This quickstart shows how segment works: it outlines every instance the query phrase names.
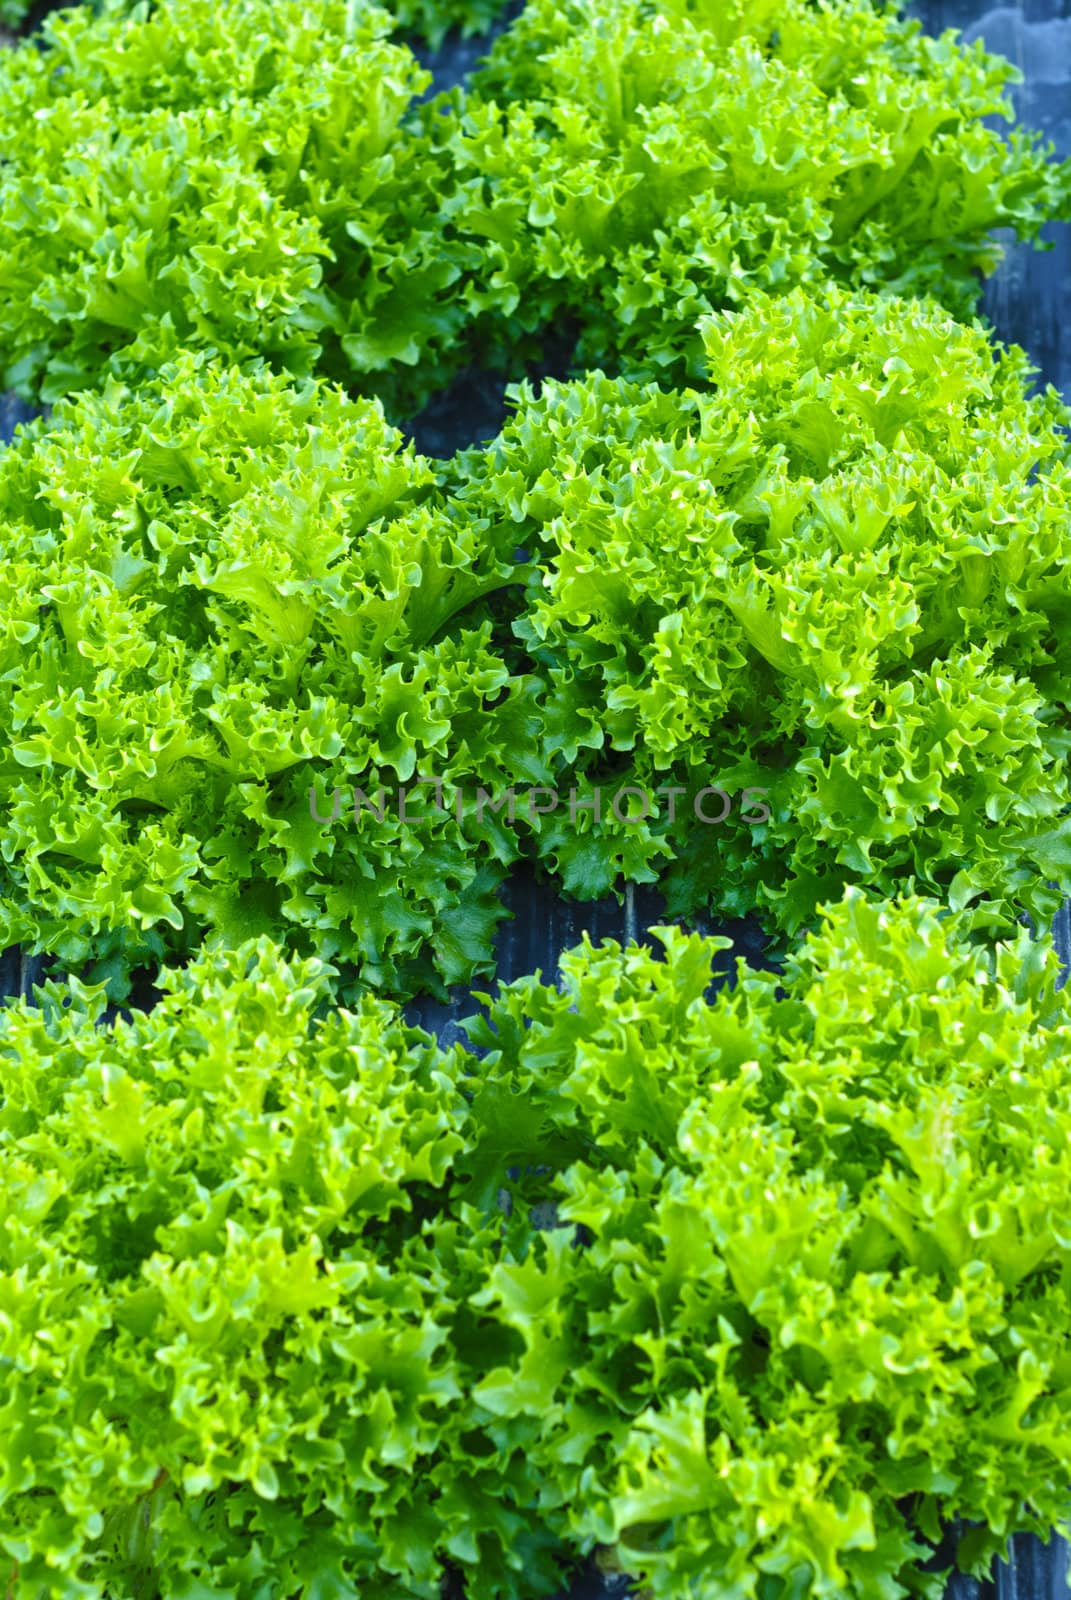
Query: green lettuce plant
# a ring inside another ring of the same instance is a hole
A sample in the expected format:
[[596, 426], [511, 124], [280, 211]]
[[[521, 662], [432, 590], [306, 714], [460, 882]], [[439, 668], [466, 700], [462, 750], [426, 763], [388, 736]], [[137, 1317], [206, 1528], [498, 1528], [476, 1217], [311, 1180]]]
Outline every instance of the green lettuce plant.
[[1071, 1244], [1065, 1222], [1071, 1141], [1071, 1031], [1052, 956], [1026, 941], [972, 949], [964, 922], [921, 900], [885, 907], [850, 892], [778, 975], [739, 968], [735, 988], [710, 995], [711, 964], [726, 941], [661, 930], [664, 951], [585, 945], [565, 958], [560, 989], [531, 978], [509, 986], [471, 1030], [482, 1055], [441, 1047], [376, 997], [337, 1009], [328, 967], [261, 938], [170, 972], [154, 1011], [107, 1019], [101, 987], [50, 983], [0, 1015], [0, 1552], [18, 1600], [174, 1600], [205, 1592], [243, 1600], [438, 1599], [445, 1567], [463, 1572], [469, 1595], [511, 1600], [551, 1594], [585, 1552], [635, 1574], [655, 1599], [868, 1600], [943, 1593], [940, 1575], [922, 1570], [944, 1525], [957, 1517], [975, 1526], [960, 1555], [976, 1571], [1013, 1530], [1059, 1527], [1067, 1515]]
[[[385, 422], [380, 407], [313, 380], [295, 383], [264, 370], [246, 374], [189, 354], [137, 389], [115, 383], [59, 405], [0, 457], [0, 507], [5, 547], [0, 603], [0, 948], [16, 943], [109, 978], [116, 999], [127, 993], [130, 970], [165, 952], [186, 953], [204, 936], [229, 945], [268, 931], [301, 953], [341, 959], [355, 979], [401, 992], [470, 977], [490, 963], [492, 930], [504, 912], [495, 893], [518, 837], [489, 813], [478, 831], [419, 782], [425, 774], [459, 786], [541, 781], [533, 683], [512, 671], [494, 607], [497, 592], [517, 578], [512, 527], [456, 517], [430, 499], [433, 471]], [[412, 783], [408, 813], [396, 792]]]
[[38, 990], [42, 1008], [0, 1008], [0, 1420], [0, 1584], [22, 1600], [153, 1600], [207, 1593], [237, 1597], [438, 1597], [444, 1561], [478, 1567], [487, 1593], [523, 1595], [528, 1572], [552, 1587], [551, 1534], [540, 1527], [537, 1483], [521, 1450], [471, 1398], [472, 1369], [512, 1343], [465, 1304], [501, 1245], [502, 1213], [465, 1204], [464, 1154], [472, 1142], [467, 1056], [440, 1048], [367, 994], [351, 1012], [330, 1007], [329, 969], [316, 960], [291, 963], [265, 938], [225, 955], [206, 953], [168, 978], [168, 992], [153, 1011], [102, 1025], [103, 993], [75, 983]]
[[[961, 325], [932, 304], [834, 289], [764, 298], [703, 323], [707, 385], [674, 391], [605, 375], [514, 390], [515, 414], [495, 442], [458, 460], [454, 498], [482, 521], [504, 515], [533, 559], [526, 604], [513, 624], [543, 682], [541, 739], [561, 789], [603, 790], [603, 817], [561, 807], [538, 821], [538, 852], [570, 893], [603, 895], [623, 877], [665, 884], [674, 915], [708, 904], [730, 915], [759, 909], [772, 925], [793, 934], [850, 881], [890, 894], [914, 887], [972, 911], [977, 927], [1011, 921], [1024, 910], [1044, 923], [1071, 887], [1070, 688], [1065, 571], [1071, 556], [1071, 489], [1065, 409], [1054, 390], [1034, 396], [1022, 351], [996, 352], [979, 325]], [[660, 798], [615, 817], [608, 797], [624, 782]], [[719, 786], [735, 800], [706, 799], [701, 822], [692, 799], [704, 785]], [[744, 815], [739, 799], [750, 789], [765, 789], [764, 805]]]
[[932, 293], [959, 315], [969, 315], [1002, 252], [991, 231], [1002, 226], [1033, 240], [1047, 217], [1071, 215], [1071, 163], [1050, 162], [1051, 148], [1019, 127], [1005, 137], [983, 119], [1013, 114], [1004, 87], [1017, 76], [1009, 63], [946, 35], [932, 39], [890, 5], [842, 0], [531, 0], [473, 78], [468, 95], [437, 117], [440, 143], [451, 143], [459, 183], [446, 208], [459, 232], [477, 237], [483, 253], [471, 304], [489, 310], [485, 338], [495, 337], [505, 310], [507, 344], [571, 315], [579, 331], [575, 364], [680, 382], [703, 371], [703, 349], [695, 328], [703, 314], [743, 304], [755, 290], [774, 292], [831, 279], [914, 294]]
[[524, 1415], [539, 1432], [529, 1456], [544, 1481], [543, 1504], [565, 1512], [572, 1537], [607, 1546], [654, 1600], [870, 1600], [945, 1593], [943, 1575], [925, 1568], [944, 1527], [956, 1518], [974, 1526], [960, 1546], [960, 1564], [980, 1575], [1013, 1531], [1066, 1529], [1071, 1504], [1069, 1239], [1065, 1198], [1071, 1175], [1071, 1085], [1066, 994], [1053, 992], [1057, 960], [1024, 936], [990, 954], [962, 942], [966, 924], [923, 900], [882, 907], [851, 890], [778, 974], [740, 971], [736, 989], [708, 998], [713, 941], [663, 929], [664, 958], [642, 949], [586, 946], [565, 956], [560, 990], [529, 979], [506, 990], [473, 1037], [490, 1050], [480, 1072], [547, 1136], [584, 1138], [590, 1151], [554, 1177], [561, 1228], [522, 1263], [496, 1262], [476, 1302], [522, 1336], [525, 1349], [486, 1376], [475, 1396], [504, 1416]]
[[446, 290], [461, 269], [438, 218], [443, 177], [431, 147], [408, 136], [402, 125], [411, 100], [432, 81], [408, 50], [386, 38], [395, 24], [386, 12], [355, 0], [330, 0], [311, 8], [293, 0], [144, 0], [138, 4], [71, 8], [45, 19], [40, 38], [0, 55], [0, 329], [5, 385], [46, 400], [101, 381], [109, 365], [149, 373], [185, 347], [210, 349], [235, 362], [261, 356], [296, 376], [317, 368], [359, 383], [394, 368], [411, 373], [418, 390], [435, 387], [438, 358], [464, 317]]

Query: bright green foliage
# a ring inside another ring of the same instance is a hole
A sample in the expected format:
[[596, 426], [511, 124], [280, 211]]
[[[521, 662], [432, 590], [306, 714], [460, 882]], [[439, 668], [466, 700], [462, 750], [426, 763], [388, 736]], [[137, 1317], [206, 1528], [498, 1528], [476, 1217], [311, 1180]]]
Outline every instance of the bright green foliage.
[[459, 272], [437, 218], [441, 180], [428, 146], [417, 146], [399, 126], [411, 101], [431, 80], [409, 51], [385, 38], [394, 24], [384, 11], [349, 0], [159, 0], [151, 6], [76, 7], [48, 19], [37, 41], [0, 55], [0, 336], [7, 384], [48, 399], [98, 381], [109, 356], [152, 369], [184, 347], [210, 348], [238, 361], [260, 354], [287, 371], [366, 375], [422, 362], [417, 386], [434, 386], [434, 350], [452, 337], [462, 317], [440, 294]]
[[[673, 911], [761, 912], [770, 928], [795, 933], [850, 881], [887, 895], [914, 886], [970, 909], [977, 927], [1050, 916], [1071, 877], [1067, 725], [1071, 694], [1065, 575], [1071, 556], [1071, 469], [1056, 396], [1028, 399], [1022, 354], [995, 357], [983, 334], [920, 302], [797, 291], [705, 325], [712, 387], [675, 393], [603, 376], [518, 394], [519, 411], [499, 439], [439, 473], [401, 446], [376, 403], [186, 356], [155, 383], [86, 393], [28, 431], [0, 462], [7, 557], [0, 589], [0, 863], [0, 945], [20, 943], [108, 977], [118, 998], [133, 966], [208, 936], [228, 945], [267, 931], [297, 951], [355, 965], [357, 979], [402, 995], [492, 970], [498, 887], [512, 860], [533, 853], [568, 893], [590, 899], [629, 880], [663, 882]], [[694, 797], [711, 784], [737, 797], [722, 823], [696, 820]], [[627, 785], [653, 797], [648, 818], [610, 799]], [[558, 805], [533, 816], [524, 788], [553, 784]], [[519, 806], [473, 814], [479, 788], [500, 802], [516, 788]], [[770, 819], [741, 796], [763, 789]]]
[[53, 984], [0, 1013], [0, 1538], [18, 1600], [181, 1600], [196, 1595], [242, 1600], [438, 1600], [441, 1563], [461, 1566], [480, 1600], [530, 1600], [560, 1587], [559, 1567], [599, 1543], [650, 1585], [654, 1600], [889, 1600], [943, 1589], [917, 1569], [947, 1518], [980, 1523], [967, 1557], [979, 1562], [1014, 1529], [1048, 1530], [1065, 1516], [1071, 1460], [1071, 1245], [1065, 1219], [1071, 1168], [1071, 1017], [1037, 945], [971, 951], [931, 903], [877, 906], [856, 894], [837, 907], [781, 975], [740, 972], [735, 990], [708, 997], [712, 958], [725, 943], [662, 930], [666, 953], [586, 945], [565, 958], [561, 991], [529, 978], [508, 988], [472, 1032], [488, 1056], [441, 1049], [377, 998], [334, 1009], [329, 967], [285, 958], [267, 938], [173, 971], [155, 1011], [104, 1023], [100, 990]]
[[577, 365], [673, 378], [697, 377], [704, 357], [695, 329], [701, 315], [743, 302], [750, 293], [836, 278], [915, 294], [931, 292], [959, 314], [969, 312], [1002, 252], [989, 230], [1004, 225], [1031, 239], [1049, 215], [1071, 213], [1071, 163], [1050, 164], [1036, 137], [1016, 128], [1007, 139], [981, 120], [994, 113], [1012, 114], [1003, 88], [1016, 74], [1007, 62], [945, 36], [936, 41], [886, 7], [863, 0], [532, 0], [472, 81], [472, 93], [450, 114], [461, 186], [448, 205], [458, 227], [481, 241], [480, 291], [487, 306], [510, 311], [510, 338], [570, 311], [580, 326]]
[[547, 1506], [565, 1510], [574, 1538], [611, 1545], [657, 1600], [883, 1600], [944, 1593], [942, 1577], [918, 1571], [947, 1519], [980, 1523], [961, 1553], [979, 1569], [1015, 1529], [1048, 1530], [1066, 1521], [1071, 1470], [1071, 1243], [1065, 1202], [1071, 1178], [1071, 1029], [1065, 997], [1051, 993], [1057, 963], [1021, 938], [993, 959], [952, 942], [955, 926], [924, 901], [886, 909], [852, 892], [779, 975], [742, 973], [737, 989], [706, 1000], [714, 942], [665, 929], [666, 955], [588, 945], [564, 958], [562, 992], [528, 981], [507, 990], [476, 1037], [498, 1049], [480, 1067], [529, 1119], [542, 1110], [546, 1134], [587, 1138], [592, 1151], [557, 1177], [560, 1221], [587, 1229], [588, 1247], [571, 1251], [564, 1231], [542, 1260], [497, 1264], [478, 1302], [525, 1339], [525, 1352], [494, 1369], [476, 1392], [485, 1404], [542, 1424], [533, 1458]]
[[[380, 408], [310, 380], [294, 385], [265, 371], [247, 376], [188, 355], [133, 393], [116, 384], [63, 403], [0, 458], [0, 509], [5, 541], [0, 601], [0, 948], [16, 943], [54, 953], [71, 968], [92, 957], [122, 997], [130, 967], [165, 950], [187, 951], [204, 932], [228, 945], [267, 931], [302, 951], [357, 964], [362, 980], [404, 992], [441, 978], [457, 982], [490, 960], [490, 933], [503, 912], [494, 892], [515, 843], [505, 824], [481, 830], [477, 849], [453, 810], [437, 808], [432, 790], [415, 789], [407, 825], [395, 791], [426, 773], [463, 786], [477, 773], [503, 787], [519, 769], [539, 781], [529, 687], [509, 674], [486, 597], [514, 577], [512, 528], [456, 519], [425, 500], [432, 471], [385, 423]], [[352, 808], [356, 786], [384, 813]]]
[[0, 1540], [19, 1600], [144, 1600], [417, 1597], [438, 1600], [441, 1560], [480, 1565], [484, 1594], [521, 1594], [507, 1571], [528, 1565], [554, 1587], [533, 1472], [495, 1417], [472, 1404], [473, 1362], [506, 1356], [512, 1343], [465, 1309], [497, 1250], [503, 1219], [464, 1205], [460, 1155], [471, 1140], [464, 1057], [401, 1023], [385, 1003], [365, 997], [353, 1012], [326, 1009], [327, 973], [316, 960], [287, 966], [268, 940], [176, 972], [155, 1011], [99, 1028], [100, 991], [48, 985], [43, 1014], [25, 1006], [0, 1012]]
[[[432, 48], [438, 48], [449, 30], [458, 30], [463, 38], [488, 31], [504, 8], [506, 0], [382, 0], [382, 8], [395, 18], [400, 29], [428, 42]], [[0, 0], [0, 23], [13, 28], [22, 24], [31, 9], [30, 0]], [[127, 7], [127, 0], [92, 0], [95, 10], [121, 10]]]
[[[833, 290], [813, 298], [799, 291], [708, 320], [702, 329], [711, 384], [702, 392], [669, 392], [596, 373], [577, 383], [516, 390], [517, 413], [494, 443], [463, 458], [459, 496], [482, 518], [507, 513], [534, 559], [527, 606], [515, 625], [550, 688], [543, 702], [545, 753], [585, 788], [684, 786], [690, 796], [709, 783], [738, 797], [724, 825], [701, 824], [685, 795], [672, 822], [668, 794], [648, 821], [615, 822], [605, 801], [602, 825], [558, 811], [541, 822], [540, 852], [572, 893], [604, 894], [620, 875], [652, 879], [667, 868], [674, 913], [706, 903], [736, 914], [758, 906], [791, 933], [852, 880], [891, 894], [912, 886], [972, 909], [978, 927], [1029, 911], [1044, 921], [1071, 886], [1068, 764], [1071, 675], [1066, 577], [1071, 555], [1071, 482], [1063, 408], [1054, 392], [1028, 399], [1026, 358], [1014, 349], [997, 359], [984, 334], [923, 303]], [[743, 790], [767, 788], [770, 822], [741, 820]]]
[[394, 18], [363, 0], [157, 0], [108, 0], [47, 19], [42, 40], [0, 55], [0, 337], [7, 383], [46, 400], [102, 381], [106, 370], [133, 377], [194, 346], [240, 362], [257, 355], [296, 375], [315, 370], [382, 397], [393, 417], [411, 413], [467, 359], [520, 371], [550, 325], [577, 319], [577, 363], [679, 381], [701, 370], [698, 318], [751, 295], [834, 278], [936, 295], [962, 315], [1001, 254], [991, 230], [1005, 225], [1032, 239], [1048, 217], [1071, 213], [1071, 164], [1051, 164], [1035, 137], [1016, 130], [1006, 139], [982, 119], [1008, 109], [1003, 90], [1014, 69], [977, 48], [929, 38], [870, 0], [651, 2], [647, 0], [535, 0], [500, 40], [470, 90], [409, 112], [430, 77], [388, 33], [400, 24], [437, 35], [449, 19], [477, 28], [490, 19], [490, 0], [447, 10], [405, 0]]

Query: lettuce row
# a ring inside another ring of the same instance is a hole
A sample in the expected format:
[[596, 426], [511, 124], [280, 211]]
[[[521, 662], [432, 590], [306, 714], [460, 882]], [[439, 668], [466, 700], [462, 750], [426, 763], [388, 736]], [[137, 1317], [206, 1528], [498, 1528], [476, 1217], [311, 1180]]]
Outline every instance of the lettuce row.
[[701, 391], [673, 391], [595, 373], [578, 382], [515, 390], [516, 412], [495, 442], [458, 458], [454, 499], [482, 521], [506, 514], [533, 559], [526, 604], [513, 625], [548, 687], [541, 701], [545, 752], [588, 792], [624, 771], [651, 795], [661, 786], [767, 787], [770, 821], [701, 826], [686, 803], [672, 822], [669, 795], [648, 820], [573, 827], [561, 811], [541, 821], [539, 852], [571, 893], [604, 894], [621, 875], [665, 878], [674, 915], [709, 901], [734, 915], [759, 907], [776, 926], [793, 934], [850, 881], [886, 894], [915, 886], [972, 913], [979, 927], [1027, 912], [1044, 922], [1071, 887], [1068, 768], [1071, 665], [1063, 622], [1071, 533], [1067, 411], [1054, 390], [1031, 396], [1023, 352], [996, 353], [980, 327], [959, 324], [932, 305], [833, 289], [817, 295], [798, 290], [707, 319], [702, 327], [708, 382]]
[[260, 357], [294, 376], [316, 372], [382, 398], [392, 419], [412, 414], [469, 359], [519, 372], [549, 326], [577, 325], [576, 363], [680, 381], [700, 373], [699, 318], [750, 296], [836, 278], [940, 298], [965, 316], [1001, 253], [991, 231], [1003, 225], [1032, 240], [1048, 217], [1071, 214], [1071, 164], [1055, 165], [1035, 138], [1016, 130], [1006, 139], [983, 120], [1010, 110], [1002, 92], [1014, 69], [976, 48], [930, 38], [870, 0], [652, 6], [648, 0], [535, 1], [502, 37], [469, 88], [418, 106], [431, 77], [390, 34], [399, 20], [362, 0], [328, 0], [311, 9], [294, 0], [145, 0], [69, 9], [46, 19], [40, 38], [0, 54], [0, 329], [5, 384], [45, 401], [104, 381], [107, 374], [138, 378], [193, 347], [239, 363]]
[[[341, 962], [347, 978], [403, 996], [492, 972], [499, 885], [522, 854], [580, 899], [616, 891], [623, 880], [660, 882], [673, 914], [759, 912], [770, 930], [793, 935], [850, 882], [884, 895], [918, 887], [989, 928], [1049, 916], [1071, 885], [1070, 664], [1063, 625], [1071, 482], [1063, 407], [1054, 392], [1028, 398], [1026, 360], [930, 305], [829, 289], [822, 297], [798, 290], [703, 325], [711, 383], [679, 392], [603, 376], [515, 392], [516, 414], [496, 441], [436, 469], [403, 445], [376, 402], [189, 354], [134, 389], [112, 380], [28, 428], [0, 460], [7, 561], [0, 586], [0, 890], [0, 942], [48, 952], [126, 995], [132, 969], [208, 939], [227, 946], [269, 931], [296, 953]], [[721, 824], [716, 797], [698, 821], [693, 798], [715, 784], [736, 798]]]
[[409, 826], [399, 805], [350, 811], [354, 788], [375, 799], [431, 772], [446, 783], [508, 786], [521, 769], [541, 780], [533, 685], [511, 670], [494, 610], [496, 593], [515, 578], [513, 528], [452, 516], [431, 502], [432, 469], [385, 424], [380, 407], [313, 380], [294, 383], [265, 371], [244, 374], [186, 354], [154, 383], [87, 393], [26, 430], [0, 460], [0, 512], [7, 542], [0, 601], [0, 948], [17, 942], [110, 977], [115, 998], [125, 995], [129, 970], [165, 952], [187, 953], [203, 935], [227, 944], [280, 929], [293, 949], [343, 961], [364, 981], [402, 991], [467, 978], [490, 963], [492, 929], [504, 912], [494, 892], [519, 840], [502, 822], [479, 829], [416, 794]]
[[[382, 9], [389, 12], [403, 31], [425, 41], [433, 49], [439, 49], [448, 31], [457, 30], [464, 39], [490, 30], [504, 8], [507, 0], [383, 0]], [[0, 0], [0, 24], [15, 29], [23, 24], [31, 9], [30, 0]], [[129, 0], [91, 0], [95, 10], [119, 10], [127, 6]]]
[[505, 293], [510, 339], [571, 313], [579, 329], [576, 364], [679, 382], [700, 376], [704, 355], [695, 327], [703, 314], [742, 304], [756, 290], [773, 292], [830, 278], [912, 294], [932, 294], [963, 317], [978, 304], [981, 280], [1002, 257], [990, 230], [1004, 226], [1031, 240], [1048, 217], [1071, 215], [1071, 162], [1051, 162], [1052, 148], [1018, 127], [1006, 138], [982, 119], [1013, 114], [1003, 89], [1017, 75], [1009, 63], [945, 34], [937, 40], [872, 0], [565, 0], [531, 0], [449, 115], [460, 188], [447, 204], [456, 229], [482, 241], [481, 290], [489, 307]]
[[961, 1556], [977, 1569], [1017, 1529], [1049, 1530], [1066, 1516], [1070, 1241], [1064, 1221], [1071, 1129], [1068, 998], [1053, 990], [1055, 959], [1027, 941], [972, 949], [964, 922], [921, 900], [880, 907], [851, 891], [778, 975], [739, 968], [736, 988], [709, 995], [712, 960], [726, 941], [661, 930], [665, 951], [585, 945], [564, 958], [561, 989], [528, 978], [505, 989], [471, 1032], [484, 1057], [438, 1046], [377, 997], [338, 1010], [326, 964], [286, 957], [266, 936], [169, 972], [155, 1010], [107, 1021], [101, 987], [51, 983], [0, 1013], [0, 1419], [0, 1546], [15, 1592], [28, 1597], [365, 1595], [437, 1597], [444, 1563], [490, 1600], [549, 1594], [583, 1553], [634, 1572], [655, 1600], [733, 1593], [745, 1600], [864, 1600], [942, 1594], [941, 1576], [921, 1570], [946, 1521], [975, 1524]]

